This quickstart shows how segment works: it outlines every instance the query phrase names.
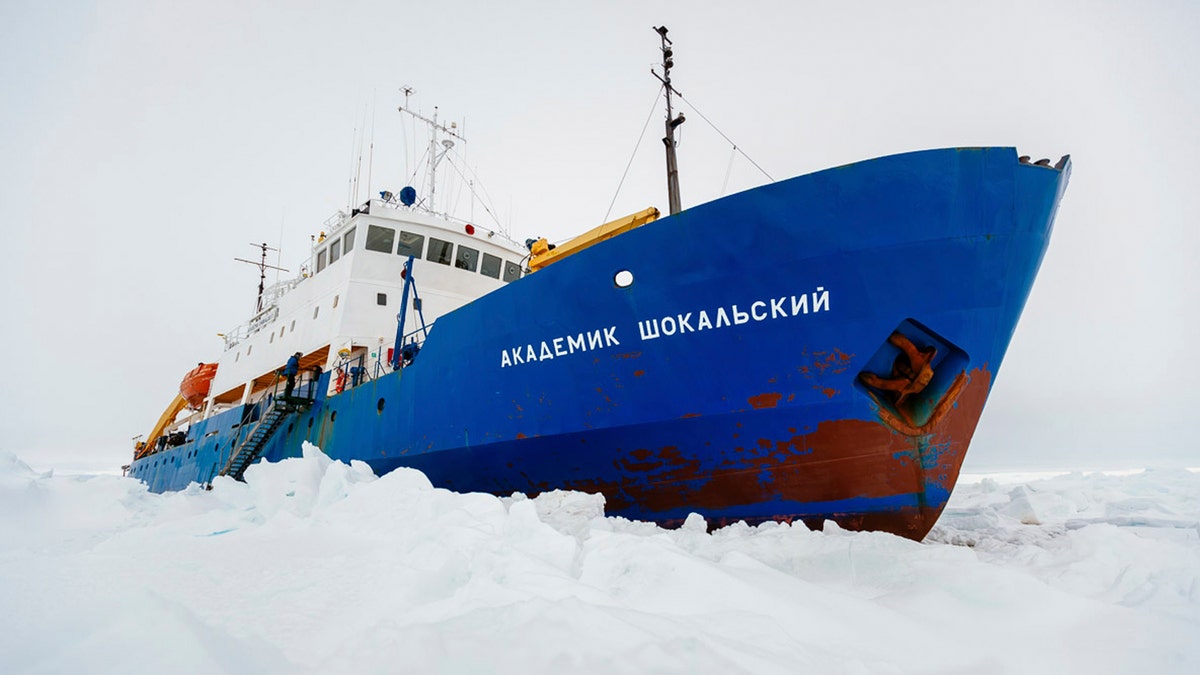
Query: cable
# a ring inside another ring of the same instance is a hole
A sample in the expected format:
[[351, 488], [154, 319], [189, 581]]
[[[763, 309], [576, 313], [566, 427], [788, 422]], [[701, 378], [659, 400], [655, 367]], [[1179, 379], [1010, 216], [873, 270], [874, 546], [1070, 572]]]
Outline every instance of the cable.
[[[486, 187], [474, 168], [465, 162], [465, 157], [460, 156], [463, 161], [465, 169], [470, 175], [472, 190], [472, 194], [480, 197], [479, 202], [484, 209], [494, 220], [501, 233], [507, 237], [504, 227], [497, 215], [493, 206], [489, 206], [489, 203], [494, 204], [494, 200], [487, 191]], [[476, 185], [482, 192], [482, 196], [473, 189]], [[459, 155], [456, 151], [454, 154]], [[460, 168], [456, 166], [456, 170]]]
[[[458, 165], [451, 157], [460, 153], [452, 153], [452, 155], [447, 155], [445, 160], [466, 184], [471, 182]], [[479, 203], [488, 215], [496, 222], [499, 228], [500, 222], [498, 218], [486, 202], [480, 199]], [[473, 188], [473, 184], [471, 184], [471, 190], [472, 194], [476, 194]], [[474, 174], [468, 165], [467, 170]]]
[[736, 153], [738, 149], [735, 144], [732, 148], [730, 158], [727, 166], [727, 170], [720, 195], [723, 196], [726, 194], [728, 184], [732, 170], [734, 161], [736, 157]]
[[676, 95], [683, 101], [707, 123], [739, 153], [744, 157], [770, 180], [773, 182], [776, 180], [743, 151], [725, 134], [719, 129], [700, 111], [688, 100], [683, 95], [676, 91]]
[[629, 171], [642, 141], [647, 128], [661, 97], [664, 89], [660, 86], [652, 105], [646, 121], [619, 183], [613, 198], [602, 222], [605, 223], [609, 222], [609, 216]]

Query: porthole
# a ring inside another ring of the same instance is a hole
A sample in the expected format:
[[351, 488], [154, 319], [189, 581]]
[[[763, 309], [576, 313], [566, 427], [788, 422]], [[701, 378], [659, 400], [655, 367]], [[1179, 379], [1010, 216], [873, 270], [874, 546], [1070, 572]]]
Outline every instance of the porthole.
[[628, 270], [620, 270], [614, 276], [614, 284], [620, 288], [626, 288], [632, 285], [634, 278], [632, 273]]
[[313, 425], [313, 419], [311, 416], [308, 421], [308, 429], [312, 430], [311, 429]]
[[294, 427], [294, 423], [289, 423], [287, 430], [287, 434], [292, 432]]
[[314, 307], [313, 319], [315, 320], [317, 317], [319, 313], [319, 306], [315, 306], [317, 307]]
[[330, 421], [331, 423], [336, 421], [337, 412], [336, 410], [331, 412], [330, 417]]
[[378, 401], [377, 406], [377, 410], [380, 414], [383, 411], [385, 403], [385, 399], [381, 397]]

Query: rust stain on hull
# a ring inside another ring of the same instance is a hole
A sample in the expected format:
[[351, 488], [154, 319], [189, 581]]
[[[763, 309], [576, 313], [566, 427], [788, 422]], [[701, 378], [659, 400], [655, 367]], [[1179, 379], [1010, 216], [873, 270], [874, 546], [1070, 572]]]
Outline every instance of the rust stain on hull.
[[[749, 522], [807, 520], [809, 526], [818, 526], [825, 517], [845, 528], [887, 531], [921, 541], [941, 514], [944, 504], [925, 504], [926, 488], [951, 492], [988, 395], [991, 373], [978, 368], [958, 381], [946, 407], [919, 429], [894, 429], [896, 421], [847, 419], [822, 422], [814, 431], [777, 439], [758, 439], [752, 448], [734, 447], [716, 470], [702, 468], [700, 460], [669, 446], [629, 458], [638, 466], [625, 467], [634, 471], [655, 467], [651, 481], [645, 474], [617, 483], [598, 484], [592, 481], [571, 487], [603, 492], [610, 508], [618, 511], [634, 504], [651, 511], [665, 512], [680, 508], [695, 508], [698, 512], [730, 510], [776, 500], [792, 501], [804, 504], [913, 495], [918, 504], [882, 512], [824, 514], [816, 520], [801, 513], [781, 513], [771, 518], [734, 516], [709, 520], [712, 527], [742, 520]], [[780, 395], [765, 393], [762, 407], [774, 407]]]
[[782, 398], [782, 394], [778, 393], [764, 393], [759, 395], [753, 396], [747, 399], [749, 404], [755, 409], [774, 408]]

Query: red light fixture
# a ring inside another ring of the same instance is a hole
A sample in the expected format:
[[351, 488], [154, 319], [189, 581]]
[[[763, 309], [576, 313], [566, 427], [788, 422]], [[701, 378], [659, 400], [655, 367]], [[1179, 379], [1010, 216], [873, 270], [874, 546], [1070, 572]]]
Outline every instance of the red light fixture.
[[464, 230], [465, 228], [465, 232], [469, 235], [474, 235], [475, 231], [475, 227], [471, 224], [466, 224]]

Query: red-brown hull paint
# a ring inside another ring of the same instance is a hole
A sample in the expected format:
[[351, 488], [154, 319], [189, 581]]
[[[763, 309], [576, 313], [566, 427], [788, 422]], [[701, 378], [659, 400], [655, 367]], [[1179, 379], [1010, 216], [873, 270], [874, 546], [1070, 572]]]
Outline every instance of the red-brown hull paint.
[[[922, 498], [931, 489], [949, 495], [957, 480], [962, 462], [987, 399], [992, 374], [985, 368], [972, 370], [954, 405], [922, 435], [911, 436], [896, 430], [883, 421], [849, 419], [822, 422], [815, 431], [778, 439], [755, 439], [756, 448], [770, 452], [736, 453], [715, 471], [703, 472], [697, 458], [688, 457], [672, 446], [634, 450], [618, 461], [624, 474], [655, 473], [653, 481], [573, 484], [573, 488], [604, 493], [608, 509], [618, 511], [634, 502], [651, 511], [668, 511], [687, 505], [699, 513], [735, 510], [739, 507], [779, 499], [806, 504], [916, 494], [918, 506], [868, 514], [832, 512], [819, 520], [785, 512], [768, 518], [744, 517], [709, 517], [711, 528], [743, 521], [753, 524], [770, 520], [789, 522], [798, 520], [818, 529], [826, 518], [847, 529], [887, 531], [916, 540], [923, 540], [944, 509], [944, 496], [927, 505]], [[678, 519], [668, 519], [663, 524], [678, 524]]]

